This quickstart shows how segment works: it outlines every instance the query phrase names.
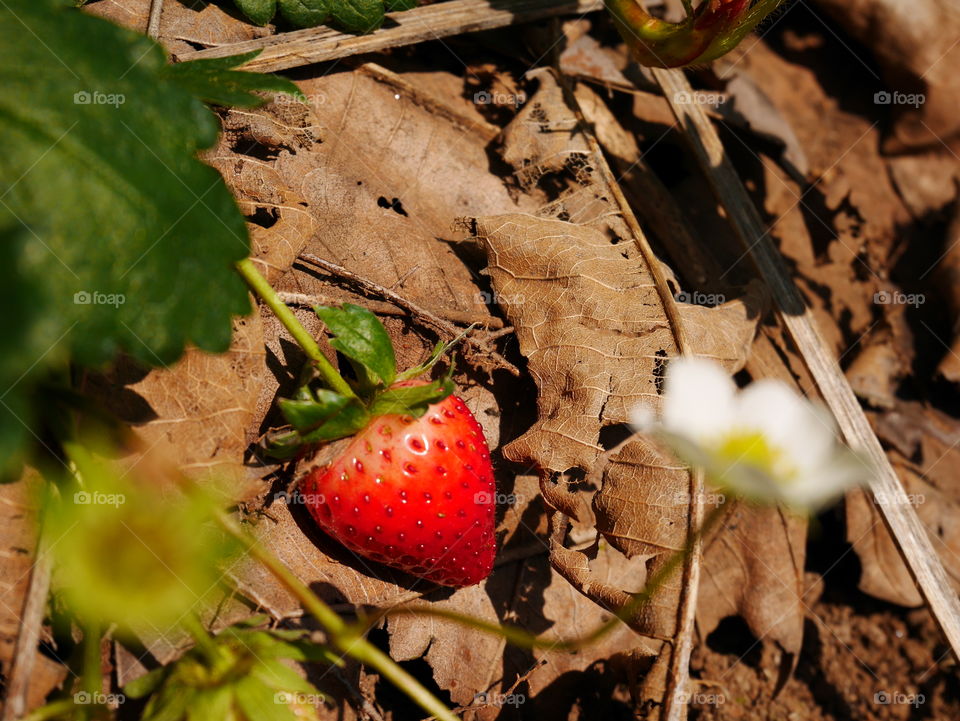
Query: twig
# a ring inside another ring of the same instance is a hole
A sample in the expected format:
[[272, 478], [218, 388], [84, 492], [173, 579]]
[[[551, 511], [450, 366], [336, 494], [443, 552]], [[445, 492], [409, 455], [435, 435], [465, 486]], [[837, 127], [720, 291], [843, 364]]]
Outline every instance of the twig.
[[159, 36], [161, 19], [164, 0], [151, 0], [150, 12], [148, 22], [147, 35], [156, 40]]
[[[301, 253], [297, 259], [340, 277], [370, 293], [386, 299], [454, 339], [461, 331], [451, 323], [439, 317], [435, 314], [415, 304], [393, 291], [372, 281], [366, 279], [341, 266], [310, 253]], [[495, 351], [489, 348], [488, 344], [468, 335], [463, 342], [466, 346], [471, 347], [492, 359], [498, 367], [505, 369], [516, 376], [520, 375], [519, 369]]]
[[[487, 339], [491, 340], [514, 332], [512, 327], [505, 328], [502, 319], [496, 317], [452, 310], [437, 311], [437, 315], [450, 322], [463, 325], [483, 324], [500, 330], [490, 333]], [[329, 305], [343, 302], [342, 298], [278, 291], [278, 297], [286, 304], [300, 307], [311, 308], [316, 305]], [[377, 314], [403, 316], [409, 315], [409, 311], [389, 302], [365, 301], [366, 308]]]
[[516, 0], [494, 3], [487, 0], [451, 0], [386, 15], [390, 25], [367, 35], [341, 33], [325, 26], [283, 33], [197, 51], [187, 51], [175, 56], [177, 61], [205, 58], [217, 58], [258, 50], [264, 51], [245, 66], [245, 70], [264, 72], [281, 70], [415, 43], [470, 32], [529, 22], [562, 15], [581, 15], [602, 9], [602, 0]]
[[24, 601], [14, 653], [8, 676], [7, 689], [3, 713], [3, 721], [10, 721], [23, 717], [25, 712], [30, 679], [33, 672], [42, 623], [45, 611], [52, 566], [52, 555], [48, 553], [44, 539], [44, 528], [41, 522], [35, 554], [35, 559], [30, 574], [27, 593]]
[[719, 200], [725, 208], [735, 231], [770, 289], [783, 323], [837, 421], [847, 442], [854, 448], [866, 453], [874, 464], [876, 472], [871, 484], [874, 498], [920, 589], [956, 656], [960, 659], [960, 603], [925, 529], [908, 498], [841, 369], [820, 333], [782, 258], [773, 243], [763, 221], [724, 150], [718, 135], [699, 105], [677, 102], [693, 89], [681, 71], [654, 69], [654, 73], [691, 147]]

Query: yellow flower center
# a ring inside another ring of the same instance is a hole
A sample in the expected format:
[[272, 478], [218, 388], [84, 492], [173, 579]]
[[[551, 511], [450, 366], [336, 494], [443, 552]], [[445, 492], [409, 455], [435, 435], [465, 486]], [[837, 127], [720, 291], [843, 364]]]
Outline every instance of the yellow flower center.
[[785, 455], [782, 449], [771, 445], [763, 434], [757, 431], [732, 432], [721, 439], [716, 449], [717, 454], [721, 461], [732, 466], [736, 464], [749, 464], [765, 472], [776, 479], [789, 480], [793, 473], [793, 469], [785, 469]]

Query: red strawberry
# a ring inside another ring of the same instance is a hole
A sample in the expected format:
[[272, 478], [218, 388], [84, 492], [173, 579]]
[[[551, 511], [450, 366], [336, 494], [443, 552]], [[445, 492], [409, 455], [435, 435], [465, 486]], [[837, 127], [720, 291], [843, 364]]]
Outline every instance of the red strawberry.
[[309, 510], [320, 527], [356, 553], [442, 585], [457, 587], [477, 584], [492, 572], [495, 553], [495, 485], [489, 453], [481, 428], [462, 400], [450, 395], [416, 419], [408, 415], [386, 415], [378, 417], [348, 441], [334, 461], [310, 470], [300, 484]]

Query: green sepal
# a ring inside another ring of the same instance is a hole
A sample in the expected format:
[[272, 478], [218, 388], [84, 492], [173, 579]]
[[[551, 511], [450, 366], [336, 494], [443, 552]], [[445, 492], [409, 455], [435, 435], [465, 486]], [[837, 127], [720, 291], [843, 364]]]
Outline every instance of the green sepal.
[[353, 362], [357, 363], [371, 373], [385, 386], [390, 386], [396, 378], [396, 361], [392, 343], [386, 330], [376, 315], [364, 308], [346, 302], [341, 308], [316, 306], [314, 310], [334, 336], [329, 344]]
[[269, 23], [275, 14], [276, 8], [276, 0], [234, 0], [235, 4], [250, 21], [258, 25], [263, 26]]
[[379, 28], [382, 24], [385, 16], [383, 0], [336, 0], [332, 3], [331, 12], [333, 19], [337, 25], [347, 31], [364, 34], [369, 33]]
[[[278, 404], [287, 422], [302, 434], [308, 433], [322, 426], [344, 409], [351, 399], [328, 389], [317, 389], [313, 390], [307, 387], [302, 387], [298, 392], [299, 399], [279, 399]], [[302, 398], [302, 394], [306, 394], [308, 398]]]
[[[428, 359], [422, 364], [413, 367], [397, 375], [396, 381], [403, 381], [417, 377], [428, 371], [440, 360], [442, 356], [465, 337], [475, 326], [474, 324], [468, 327], [453, 339], [447, 342], [441, 341], [436, 344]], [[451, 362], [451, 368], [454, 366]]]
[[416, 418], [421, 417], [427, 410], [429, 406], [439, 402], [453, 393], [455, 389], [452, 381], [448, 376], [427, 384], [389, 389], [378, 395], [369, 411], [373, 417], [391, 414], [408, 414]]
[[187, 61], [170, 65], [162, 73], [170, 80], [207, 103], [231, 107], [257, 107], [264, 104], [268, 99], [254, 92], [271, 92], [288, 94], [300, 100], [306, 100], [294, 83], [286, 78], [277, 75], [233, 70], [258, 56], [262, 51], [257, 50], [221, 58]]
[[330, 18], [330, 3], [326, 0], [278, 0], [280, 13], [292, 25], [303, 28], [316, 26], [324, 23]]

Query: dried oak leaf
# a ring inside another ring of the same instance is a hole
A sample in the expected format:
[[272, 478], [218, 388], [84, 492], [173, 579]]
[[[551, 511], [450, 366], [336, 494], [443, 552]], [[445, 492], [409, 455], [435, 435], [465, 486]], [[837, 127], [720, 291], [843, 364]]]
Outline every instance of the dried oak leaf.
[[[597, 529], [609, 544], [629, 557], [644, 559], [647, 577], [662, 568], [685, 544], [690, 528], [692, 482], [689, 472], [642, 439], [608, 450], [622, 434], [631, 408], [642, 401], [656, 406], [665, 362], [679, 353], [676, 327], [669, 321], [668, 290], [650, 267], [630, 227], [601, 155], [594, 152], [554, 76], [539, 70], [539, 90], [503, 133], [502, 158], [513, 167], [518, 190], [542, 202], [537, 214], [513, 214], [474, 218], [471, 229], [488, 256], [487, 272], [503, 309], [511, 323], [538, 389], [538, 420], [529, 431], [503, 448], [506, 458], [538, 468], [545, 502], [568, 517], [578, 516], [578, 488], [592, 487]], [[663, 643], [639, 693], [643, 704], [661, 704], [677, 658], [675, 649], [679, 611], [688, 600], [683, 574], [674, 573], [630, 622], [637, 632]], [[551, 552], [553, 564], [577, 589], [606, 608], [621, 607], [629, 597], [624, 590], [595, 576], [584, 554], [563, 546], [568, 520], [553, 517]], [[705, 345], [693, 350], [720, 360], [733, 372], [743, 366], [754, 330], [741, 301], [720, 309], [691, 309], [675, 315], [683, 325], [701, 325], [732, 312], [744, 314], [731, 337], [702, 332], [697, 336]]]

